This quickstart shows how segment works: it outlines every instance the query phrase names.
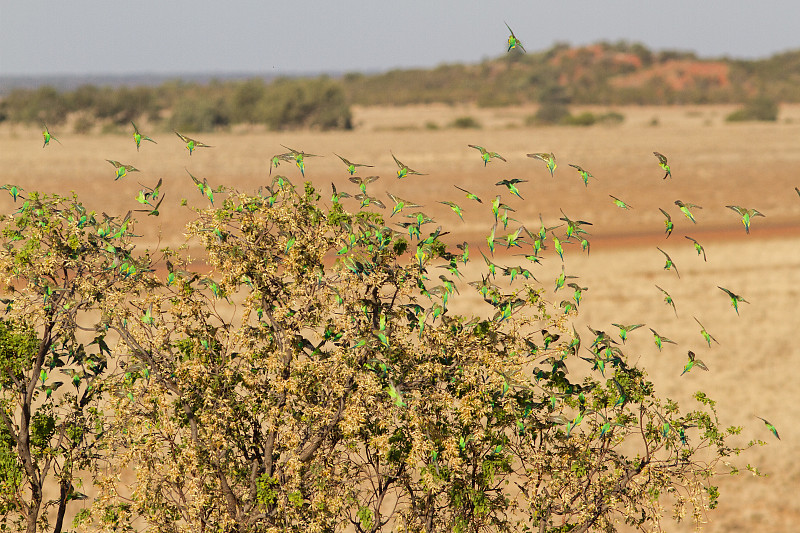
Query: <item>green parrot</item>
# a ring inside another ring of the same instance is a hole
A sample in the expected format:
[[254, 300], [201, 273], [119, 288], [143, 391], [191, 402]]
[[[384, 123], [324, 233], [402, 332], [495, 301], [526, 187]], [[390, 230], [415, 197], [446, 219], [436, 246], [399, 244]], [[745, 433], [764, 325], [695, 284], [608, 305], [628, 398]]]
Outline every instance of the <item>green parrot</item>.
[[588, 287], [581, 287], [578, 283], [572, 282], [566, 285], [574, 290], [573, 296], [576, 305], [580, 305], [582, 298], [582, 293], [588, 290]]
[[331, 202], [338, 203], [340, 199], [345, 198], [350, 198], [351, 196], [350, 194], [345, 192], [339, 193], [334, 183], [331, 182], [332, 191]]
[[131, 165], [126, 165], [114, 160], [105, 160], [110, 163], [117, 169], [116, 174], [115, 181], [125, 176], [129, 172], [137, 172], [140, 171], [133, 166]]
[[354, 197], [355, 199], [360, 201], [361, 203], [360, 207], [362, 208], [367, 206], [373, 204], [381, 209], [385, 209], [385, 204], [381, 201], [374, 197], [370, 196], [365, 193], [355, 194]]
[[508, 179], [504, 179], [496, 183], [495, 185], [499, 186], [503, 185], [507, 187], [511, 193], [517, 196], [522, 199], [524, 199], [520, 194], [516, 184], [521, 183], [529, 181], [515, 178], [510, 180]]
[[672, 306], [676, 316], [677, 318], [677, 313], [674, 301], [672, 297], [664, 289], [657, 285], [655, 285], [664, 295], [664, 300], [667, 304]]
[[185, 143], [187, 148], [189, 151], [189, 155], [192, 155], [192, 153], [196, 148], [203, 147], [213, 147], [211, 146], [196, 140], [189, 138], [174, 130], [173, 130], [180, 139]]
[[463, 221], [463, 215], [462, 208], [457, 204], [453, 202], [449, 201], [440, 201], [437, 203], [441, 203], [450, 207], [455, 214], [457, 214]]
[[471, 192], [456, 185], [454, 185], [454, 187], [460, 190], [465, 193], [466, 193], [467, 198], [473, 200], [477, 201], [478, 203], [482, 203], [482, 201], [478, 196]]
[[523, 52], [525, 52], [525, 49], [522, 44], [520, 40], [516, 38], [513, 31], [505, 21], [504, 23], [511, 35], [508, 38], [508, 47], [507, 52], [509, 52], [513, 49], [518, 48]]
[[587, 232], [581, 229], [581, 226], [586, 225], [594, 225], [591, 223], [586, 221], [580, 220], [575, 221], [570, 219], [565, 213], [561, 210], [563, 217], [559, 218], [567, 223], [567, 229], [566, 234], [567, 240], [574, 235], [586, 234]]
[[131, 121], [132, 126], [133, 124], [134, 130], [133, 137], [136, 144], [137, 151], [139, 151], [141, 141], [144, 140], [152, 142], [158, 144], [153, 139], [148, 136], [142, 135], [133, 121]]
[[773, 434], [774, 436], [780, 440], [780, 437], [777, 430], [775, 426], [765, 419], [761, 417], [756, 415], [756, 417], [762, 420], [767, 427]]
[[350, 176], [349, 181], [358, 185], [362, 193], [366, 193], [366, 185], [375, 181], [379, 179], [379, 176], [368, 176], [363, 178], [356, 176]]
[[563, 263], [563, 246], [561, 245], [561, 241], [554, 235], [556, 234], [552, 234], [552, 238], [554, 245], [554, 247], [559, 256]]
[[347, 166], [347, 170], [350, 174], [352, 176], [355, 172], [356, 167], [366, 167], [373, 168], [373, 165], [353, 163], [338, 154], [333, 153], [342, 160], [343, 163]]
[[484, 162], [485, 167], [492, 158], [496, 158], [506, 162], [508, 161], [505, 158], [496, 152], [490, 151], [481, 146], [470, 144], [468, 146], [475, 149], [479, 150], [483, 161]]
[[663, 179], [670, 177], [671, 179], [671, 171], [667, 161], [667, 157], [660, 153], [654, 151], [653, 154], [657, 157], [660, 167], [665, 171], [665, 175]]
[[738, 316], [739, 313], [738, 308], [738, 303], [741, 302], [746, 303], [750, 303], [742, 297], [736, 294], [725, 288], [718, 286], [718, 288], [725, 292], [729, 296], [732, 304]]
[[398, 197], [387, 191], [387, 195], [395, 204], [392, 210], [391, 216], [393, 216], [404, 208], [417, 208], [423, 206]]
[[700, 325], [701, 329], [700, 333], [706, 341], [709, 347], [711, 347], [711, 341], [713, 341], [719, 344], [717, 340], [709, 333], [708, 333], [706, 329], [700, 321], [695, 317], [693, 317], [696, 322]]
[[674, 263], [671, 259], [670, 256], [659, 247], [656, 248], [665, 256], [666, 262], [664, 268], [666, 270], [670, 270], [668, 269], [674, 268], [675, 272], [680, 280], [680, 275], [676, 265]]
[[673, 341], [663, 336], [659, 335], [656, 331], [651, 328], [648, 329], [653, 333], [654, 337], [654, 341], [660, 352], [661, 351], [664, 343], [678, 344]]
[[632, 331], [641, 327], [645, 326], [645, 324], [624, 325], [615, 323], [611, 324], [620, 329], [619, 335], [624, 344], [626, 341], [628, 333]]
[[397, 174], [398, 179], [404, 178], [411, 174], [418, 175], [426, 175], [428, 174], [421, 173], [414, 170], [404, 164], [395, 157], [393, 153], [391, 155], [399, 168]]
[[290, 153], [284, 153], [282, 154], [277, 154], [272, 156], [270, 160], [270, 170], [269, 175], [271, 176], [272, 169], [278, 167], [281, 161], [293, 161], [294, 159]]
[[46, 124], [43, 124], [44, 129], [42, 133], [44, 141], [43, 146], [43, 148], [47, 146], [52, 138], [53, 141], [54, 140], [60, 144], [62, 144], [55, 136], [51, 135], [48, 128]]
[[693, 238], [689, 236], [685, 236], [685, 238], [693, 242], [694, 247], [697, 252], [698, 256], [702, 254], [704, 261], [708, 262], [707, 261], [706, 254], [702, 245], [697, 241]]
[[526, 155], [528, 157], [541, 160], [546, 163], [548, 169], [552, 177], [557, 166], [555, 157], [553, 153], [531, 153]]
[[703, 208], [695, 204], [689, 203], [685, 203], [677, 199], [674, 203], [679, 207], [686, 217], [696, 224], [696, 221], [690, 209], [694, 208], [701, 209]]
[[304, 178], [304, 157], [319, 157], [318, 155], [312, 154], [307, 153], [290, 148], [284, 145], [280, 145], [288, 150], [289, 150], [291, 157], [294, 159], [297, 166], [301, 171], [301, 174]]
[[189, 175], [192, 179], [194, 183], [201, 195], [206, 196], [213, 206], [214, 200], [214, 190], [209, 184], [205, 177], [202, 182], [188, 171], [188, 169], [185, 169]]
[[689, 372], [692, 368], [697, 367], [703, 370], [707, 371], [709, 370], [705, 363], [701, 360], [696, 358], [695, 353], [689, 349], [688, 354], [688, 362], [684, 367], [681, 376], [687, 372]]
[[665, 217], [665, 232], [667, 236], [668, 239], [674, 228], [674, 224], [671, 219], [671, 217], [664, 209], [660, 208], [659, 209]]
[[731, 205], [727, 205], [726, 207], [735, 211], [742, 217], [742, 222], [746, 230], [746, 233], [749, 234], [750, 230], [750, 226], [752, 217], [757, 216], [765, 217], [764, 214], [755, 209], [747, 209], [739, 206]]
[[503, 208], [506, 212], [510, 211], [515, 212], [515, 210], [509, 206], [501, 202], [500, 201], [500, 195], [497, 195], [495, 199], [492, 204], [492, 211], [494, 215], [496, 221], [497, 221], [499, 212]]
[[628, 210], [632, 208], [633, 207], [618, 198], [612, 195], [608, 195], [613, 199], [614, 204], [623, 209]]
[[586, 187], [588, 187], [588, 182], [590, 177], [594, 177], [593, 175], [578, 165], [572, 164], [568, 165], [576, 169], [577, 169]]

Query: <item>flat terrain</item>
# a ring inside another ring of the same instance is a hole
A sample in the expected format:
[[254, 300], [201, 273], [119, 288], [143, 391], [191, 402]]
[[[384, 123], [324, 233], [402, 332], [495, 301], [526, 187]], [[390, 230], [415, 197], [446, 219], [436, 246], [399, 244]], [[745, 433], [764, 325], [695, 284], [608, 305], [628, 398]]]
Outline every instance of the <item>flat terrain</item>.
[[[800, 325], [797, 302], [800, 293], [800, 198], [794, 188], [800, 186], [800, 107], [784, 107], [778, 123], [724, 123], [730, 107], [618, 108], [626, 120], [615, 126], [524, 128], [524, 120], [534, 109], [483, 109], [453, 106], [354, 109], [356, 130], [348, 132], [267, 132], [254, 128], [193, 136], [214, 147], [198, 149], [191, 157], [174, 133], [143, 130], [159, 142], [145, 144], [138, 153], [130, 135], [75, 135], [68, 126], [50, 128], [61, 141], [42, 150], [39, 129], [0, 125], [0, 182], [64, 194], [73, 189], [90, 209], [120, 214], [141, 207], [134, 200], [141, 184], [152, 186], [163, 177], [165, 198], [160, 218], [151, 217], [136, 227], [150, 246], [183, 244], [182, 226], [192, 213], [178, 204], [183, 197], [199, 208], [207, 205], [184, 170], [212, 183], [250, 192], [270, 183], [269, 157], [284, 150], [280, 144], [322, 156], [306, 158], [306, 176], [328, 197], [332, 181], [340, 191], [357, 192], [335, 152], [355, 162], [374, 165], [358, 175], [381, 175], [367, 190], [391, 206], [385, 191], [417, 203], [451, 233], [452, 242], [469, 241], [475, 259], [494, 221], [489, 205], [497, 193], [514, 211], [507, 232], [498, 227], [498, 237], [523, 225], [537, 232], [540, 212], [547, 226], [555, 226], [563, 214], [592, 223], [588, 257], [576, 244], [565, 245], [564, 268], [588, 289], [575, 324], [588, 337], [586, 325], [612, 332], [611, 323], [643, 322], [678, 343], [658, 352], [646, 327], [631, 334], [628, 353], [638, 354], [661, 393], [692, 408], [691, 393], [701, 389], [717, 400], [722, 425], [745, 425], [741, 443], [757, 438], [769, 442], [737, 459], [736, 465], [756, 464], [767, 477], [755, 478], [748, 474], [720, 479], [721, 505], [709, 515], [705, 531], [795, 531], [800, 519], [800, 501], [792, 494], [800, 485], [800, 430], [794, 420], [800, 352], [793, 337]], [[542, 264], [533, 268], [534, 275], [550, 290], [563, 262], [549, 249]], [[738, 215], [724, 206], [732, 204], [758, 209], [767, 216], [755, 218], [748, 236]], [[679, 377], [689, 349], [708, 364], [710, 372], [695, 371]], [[530, 152], [554, 152], [559, 164], [552, 178], [542, 162], [525, 157]], [[391, 152], [410, 167], [426, 174], [397, 181]], [[509, 162], [494, 161], [484, 166], [477, 151], [466, 146], [475, 143], [502, 154]], [[141, 170], [115, 182], [113, 168], [105, 158], [132, 164]], [[700, 205], [694, 225], [676, 208], [676, 199]], [[463, 295], [455, 310], [486, 312], [480, 299]], [[494, 183], [509, 178], [529, 180], [519, 185], [522, 201]], [[746, 297], [738, 317], [718, 284]], [[299, 185], [304, 181], [295, 165], [283, 162], [273, 173], [282, 173]], [[447, 128], [456, 117], [471, 116], [483, 126], [479, 129]], [[665, 181], [653, 151], [668, 155], [673, 177]], [[693, 318], [697, 317], [720, 343], [708, 349]], [[526, 264], [526, 260], [498, 249], [496, 262], [509, 265]], [[658, 246], [671, 255], [682, 276], [666, 270]], [[783, 440], [776, 440], [754, 415], [765, 417], [777, 426]], [[464, 222], [438, 200], [452, 200], [464, 207]], [[571, 163], [581, 166], [596, 176], [586, 188]], [[656, 284], [672, 293], [678, 317], [664, 303]], [[676, 227], [666, 240], [661, 207], [671, 215]], [[706, 248], [707, 263], [699, 257], [685, 235], [694, 237]], [[459, 185], [483, 197], [482, 205], [467, 199], [453, 185]], [[615, 195], [633, 207], [629, 211], [615, 207], [608, 195]], [[7, 213], [15, 209], [10, 197], [0, 197], [0, 209]], [[549, 296], [555, 303], [570, 296], [563, 290]], [[686, 525], [667, 525], [669, 531], [687, 531]], [[354, 200], [342, 200], [353, 211], [359, 206]]]

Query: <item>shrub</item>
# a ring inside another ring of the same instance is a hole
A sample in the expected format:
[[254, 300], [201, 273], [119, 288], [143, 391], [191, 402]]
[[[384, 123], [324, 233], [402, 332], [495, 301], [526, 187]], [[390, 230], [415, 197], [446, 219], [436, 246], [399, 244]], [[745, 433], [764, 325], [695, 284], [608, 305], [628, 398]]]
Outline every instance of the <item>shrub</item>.
[[447, 125], [452, 128], [463, 129], [479, 129], [483, 126], [473, 117], [469, 116], [463, 116], [455, 119]]
[[770, 97], [765, 96], [761, 96], [748, 101], [743, 108], [733, 112], [726, 117], [726, 121], [730, 122], [747, 121], [776, 121], [778, 116], [779, 108], [778, 103]]

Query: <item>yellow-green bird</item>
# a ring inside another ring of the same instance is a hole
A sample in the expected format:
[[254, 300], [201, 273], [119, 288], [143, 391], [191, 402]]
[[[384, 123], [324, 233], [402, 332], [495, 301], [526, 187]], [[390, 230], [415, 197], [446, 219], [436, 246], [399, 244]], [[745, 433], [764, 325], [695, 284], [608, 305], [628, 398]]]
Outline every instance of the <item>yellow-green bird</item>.
[[113, 165], [117, 169], [116, 174], [115, 181], [125, 176], [129, 172], [136, 172], [140, 171], [132, 165], [126, 165], [114, 160], [107, 160], [109, 159], [105, 160]]
[[466, 194], [467, 198], [473, 200], [477, 201], [479, 203], [483, 203], [481, 199], [478, 196], [471, 192], [456, 185], [453, 186]]
[[671, 217], [664, 209], [660, 208], [659, 209], [665, 217], [665, 232], [667, 236], [668, 239], [674, 228], [674, 224], [671, 219]]
[[211, 146], [196, 140], [183, 135], [177, 131], [173, 130], [178, 137], [185, 143], [190, 155], [192, 155], [192, 153], [196, 148], [203, 147], [213, 147]]
[[764, 214], [755, 209], [747, 209], [739, 206], [733, 205], [727, 205], [726, 207], [735, 211], [742, 217], [742, 222], [746, 230], [746, 233], [749, 234], [750, 230], [750, 226], [752, 217], [757, 216], [765, 217]]
[[500, 181], [495, 184], [497, 186], [506, 186], [511, 193], [517, 196], [522, 199], [524, 199], [520, 194], [516, 184], [525, 182], [529, 181], [516, 178], [513, 179], [504, 179]]
[[290, 151], [290, 156], [294, 159], [297, 166], [301, 171], [301, 174], [304, 178], [304, 157], [319, 157], [318, 155], [307, 153], [290, 148], [284, 145], [280, 145]]
[[609, 194], [609, 197], [611, 197], [614, 203], [614, 204], [623, 209], [628, 210], [632, 208], [632, 206], [614, 196]]
[[360, 207], [362, 208], [372, 204], [382, 209], [385, 209], [385, 204], [381, 201], [374, 197], [370, 196], [365, 193], [355, 194], [354, 197], [355, 199], [360, 201], [361, 203]]
[[717, 287], [724, 292], [730, 297], [732, 306], [733, 306], [738, 316], [739, 313], [738, 308], [738, 303], [741, 302], [746, 303], [750, 303], [739, 295], [736, 294], [725, 288], [719, 286]]
[[573, 164], [568, 165], [578, 170], [580, 176], [584, 183], [587, 188], [588, 186], [588, 182], [590, 177], [594, 177], [591, 173], [582, 168], [581, 166]]
[[761, 417], [756, 415], [756, 417], [762, 420], [767, 427], [773, 434], [774, 436], [780, 440], [780, 437], [777, 430], [775, 426], [765, 419]]
[[663, 294], [664, 296], [664, 300], [666, 304], [671, 305], [676, 316], [677, 318], [677, 312], [675, 304], [673, 299], [669, 293], [659, 286], [655, 285]]
[[281, 154], [276, 154], [271, 157], [270, 164], [270, 170], [269, 175], [271, 176], [272, 169], [279, 166], [281, 161], [293, 161], [294, 159], [290, 153], [283, 153]]
[[521, 42], [515, 35], [513, 31], [505, 21], [504, 23], [510, 33], [508, 40], [508, 45], [507, 52], [509, 52], [513, 49], [519, 48], [522, 52], [526, 52]]
[[54, 136], [50, 133], [46, 123], [42, 125], [44, 128], [42, 133], [44, 141], [43, 146], [43, 148], [47, 146], [52, 138], [53, 141], [54, 140], [60, 144], [62, 143]]
[[428, 174], [421, 173], [412, 169], [397, 159], [394, 154], [390, 152], [394, 160], [399, 168], [397, 172], [398, 179], [404, 178], [411, 174], [418, 175], [426, 175]]
[[667, 157], [660, 153], [654, 151], [653, 153], [657, 158], [660, 166], [665, 172], [664, 179], [671, 176], [671, 171], [667, 161]]
[[641, 327], [645, 326], [645, 324], [641, 324], [625, 325], [616, 323], [612, 323], [613, 326], [618, 327], [620, 331], [619, 335], [624, 344], [626, 341], [628, 334], [629, 333]]
[[507, 162], [505, 158], [496, 152], [490, 151], [483, 147], [478, 145], [468, 144], [469, 147], [474, 148], [480, 151], [481, 156], [485, 167], [492, 158], [496, 158], [501, 160]]
[[694, 247], [697, 252], [698, 255], [702, 254], [704, 261], [708, 262], [707, 261], [706, 254], [704, 250], [704, 247], [697, 241], [693, 238], [689, 236], [685, 236], [685, 238], [693, 242]]
[[207, 197], [211, 204], [213, 205], [214, 201], [214, 189], [211, 187], [206, 178], [204, 178], [202, 182], [188, 171], [188, 169], [185, 169], [193, 181], [198, 190], [202, 195]]
[[663, 344], [667, 343], [678, 344], [677, 343], [659, 334], [653, 329], [649, 328], [652, 333], [653, 333], [654, 337], [654, 341], [660, 352], [662, 350]]
[[706, 329], [700, 321], [695, 317], [693, 317], [696, 322], [700, 325], [701, 329], [700, 333], [706, 341], [707, 342], [709, 347], [711, 347], [711, 341], [713, 341], [718, 344], [719, 344], [717, 340], [709, 333], [708, 333]]
[[678, 206], [685, 216], [694, 223], [696, 224], [696, 221], [692, 212], [691, 213], [691, 209], [703, 209], [698, 205], [690, 203], [685, 203], [680, 200], [676, 200], [674, 203]]
[[333, 153], [342, 160], [343, 163], [347, 166], [347, 170], [351, 176], [355, 173], [355, 169], [358, 167], [368, 167], [372, 169], [373, 165], [354, 163], [351, 162], [345, 158], [338, 154]]
[[393, 216], [404, 208], [417, 208], [423, 206], [398, 197], [387, 191], [386, 194], [395, 204], [392, 210], [391, 216]]
[[455, 203], [451, 201], [440, 201], [437, 203], [441, 203], [450, 207], [453, 212], [455, 213], [463, 220], [462, 208], [458, 205]]
[[548, 169], [552, 177], [557, 166], [555, 157], [553, 153], [531, 153], [526, 155], [528, 157], [541, 160], [546, 163]]
[[358, 185], [362, 193], [366, 193], [366, 185], [375, 181], [380, 177], [376, 175], [364, 177], [352, 176], [348, 180]]
[[688, 353], [688, 362], [684, 367], [681, 376], [687, 372], [689, 372], [692, 368], [697, 367], [703, 370], [707, 371], [709, 370], [705, 363], [701, 359], [696, 359], [696, 355], [693, 351], [689, 350]]
[[143, 135], [139, 132], [138, 128], [132, 120], [131, 123], [133, 125], [134, 129], [133, 137], [138, 151], [139, 151], [141, 141], [144, 140], [152, 142], [158, 144], [153, 139], [148, 136]]
[[676, 265], [674, 263], [670, 256], [659, 247], [656, 248], [665, 256], [665, 258], [666, 262], [664, 268], [666, 270], [673, 268], [677, 275], [680, 279], [680, 275]]

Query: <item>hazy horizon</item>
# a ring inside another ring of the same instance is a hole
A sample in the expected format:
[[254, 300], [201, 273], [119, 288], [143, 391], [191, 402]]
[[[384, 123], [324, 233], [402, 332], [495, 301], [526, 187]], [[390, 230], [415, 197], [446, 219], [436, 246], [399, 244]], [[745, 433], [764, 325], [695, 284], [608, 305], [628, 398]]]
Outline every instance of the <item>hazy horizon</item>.
[[800, 4], [771, 1], [756, 3], [743, 0], [699, 4], [693, 1], [677, 0], [664, 5], [621, 0], [609, 0], [600, 5], [576, 1], [540, 6], [518, 1], [504, 2], [491, 10], [479, 3], [450, 0], [432, 3], [415, 0], [387, 3], [346, 0], [333, 4], [298, 1], [291, 5], [232, 0], [224, 5], [182, 0], [166, 3], [149, 0], [98, 3], [79, 0], [66, 4], [17, 2], [0, 0], [0, 76], [23, 76], [170, 75], [247, 73], [277, 75], [305, 75], [329, 72], [377, 72], [400, 68], [428, 68], [447, 63], [475, 63], [504, 54], [508, 32], [503, 22], [508, 23], [529, 52], [547, 49], [560, 41], [575, 46], [603, 41], [640, 43], [654, 51], [670, 50], [691, 51], [704, 58], [727, 57], [738, 59], [763, 58], [800, 47], [794, 27], [800, 16]]

